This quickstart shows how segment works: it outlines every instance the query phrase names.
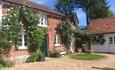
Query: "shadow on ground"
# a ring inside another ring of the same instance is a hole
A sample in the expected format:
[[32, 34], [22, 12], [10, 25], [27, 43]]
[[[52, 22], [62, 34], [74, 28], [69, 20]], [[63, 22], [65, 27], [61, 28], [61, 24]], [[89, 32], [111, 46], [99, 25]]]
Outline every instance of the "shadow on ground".
[[111, 68], [104, 68], [96, 67], [92, 67], [92, 68], [100, 70], [115, 70], [115, 69]]

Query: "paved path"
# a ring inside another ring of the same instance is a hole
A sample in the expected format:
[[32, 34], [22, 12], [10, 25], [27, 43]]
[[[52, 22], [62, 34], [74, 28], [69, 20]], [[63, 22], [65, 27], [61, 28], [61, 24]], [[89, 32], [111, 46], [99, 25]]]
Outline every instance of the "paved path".
[[40, 62], [34, 63], [25, 64], [15, 65], [14, 67], [10, 68], [2, 69], [5, 70], [115, 70], [115, 54], [103, 54], [107, 56], [108, 57], [100, 60], [87, 61], [85, 60], [77, 60], [71, 59], [67, 56], [62, 57], [57, 59], [53, 59], [53, 58], [48, 60], [44, 62]]

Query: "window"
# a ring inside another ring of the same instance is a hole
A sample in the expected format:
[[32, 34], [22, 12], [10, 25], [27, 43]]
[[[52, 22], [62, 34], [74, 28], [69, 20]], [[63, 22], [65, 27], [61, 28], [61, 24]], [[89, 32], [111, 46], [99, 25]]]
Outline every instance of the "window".
[[0, 0], [0, 27], [2, 26], [2, 22], [1, 24], [2, 20], [2, 2]]
[[55, 46], [60, 46], [60, 36], [61, 35], [57, 34], [55, 36]]
[[113, 44], [113, 38], [111, 37], [109, 37], [109, 44]]
[[47, 15], [43, 14], [41, 14], [39, 18], [40, 18], [40, 22], [38, 26], [48, 27], [47, 26]]
[[114, 45], [115, 43], [115, 36], [114, 38]]
[[23, 49], [27, 49], [28, 39], [28, 37], [26, 33], [22, 33], [22, 35], [21, 33], [18, 39], [18, 42], [17, 43], [19, 47], [18, 49], [20, 50]]

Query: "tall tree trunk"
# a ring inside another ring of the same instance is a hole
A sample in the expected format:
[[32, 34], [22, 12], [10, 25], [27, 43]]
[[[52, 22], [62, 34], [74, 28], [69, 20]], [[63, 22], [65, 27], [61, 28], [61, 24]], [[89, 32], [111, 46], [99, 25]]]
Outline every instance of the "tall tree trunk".
[[86, 11], [86, 15], [87, 27], [89, 24], [89, 16], [88, 11]]

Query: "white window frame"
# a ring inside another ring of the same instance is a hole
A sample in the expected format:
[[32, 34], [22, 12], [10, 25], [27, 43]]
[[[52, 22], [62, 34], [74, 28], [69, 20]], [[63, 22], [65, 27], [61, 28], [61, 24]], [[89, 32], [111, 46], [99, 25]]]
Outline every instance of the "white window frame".
[[[115, 44], [115, 36], [111, 36], [110, 38], [109, 36], [109, 44], [114, 46]], [[110, 39], [111, 37], [111, 41]]]
[[25, 35], [24, 31], [21, 35], [21, 38], [22, 42], [21, 40], [22, 45], [18, 45], [19, 47], [18, 48], [19, 50], [23, 50], [28, 49], [27, 46], [26, 44], [25, 46], [25, 36], [23, 35]]
[[48, 21], [47, 14], [40, 13], [39, 15], [39, 19], [40, 21], [38, 22], [41, 22], [37, 25], [43, 27], [48, 27]]
[[0, 3], [0, 29], [2, 25], [2, 0]]
[[61, 35], [57, 34], [55, 36], [55, 45], [56, 47], [61, 46], [60, 43], [60, 36]]

